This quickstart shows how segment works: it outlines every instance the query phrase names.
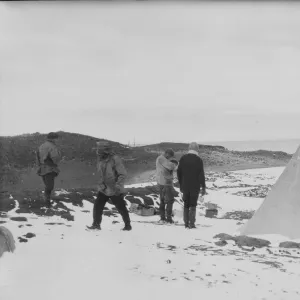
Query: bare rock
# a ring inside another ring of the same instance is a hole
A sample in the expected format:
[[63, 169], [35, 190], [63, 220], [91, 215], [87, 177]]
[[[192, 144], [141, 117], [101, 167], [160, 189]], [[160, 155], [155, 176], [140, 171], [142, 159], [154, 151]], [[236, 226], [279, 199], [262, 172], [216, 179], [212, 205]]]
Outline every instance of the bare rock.
[[225, 240], [221, 240], [216, 242], [215, 241], [215, 245], [220, 246], [224, 246], [228, 244]]
[[229, 240], [234, 240], [234, 237], [228, 234], [224, 233], [221, 233], [216, 235], [212, 238], [219, 238], [219, 239], [224, 241]]
[[61, 218], [63, 218], [69, 221], [74, 221], [74, 216], [72, 216], [68, 211], [67, 213], [63, 213], [61, 216]]
[[24, 235], [24, 237], [28, 238], [32, 238], [36, 236], [34, 233], [26, 233], [28, 234]]
[[24, 238], [20, 237], [18, 237], [20, 243], [28, 242], [28, 240]]
[[14, 221], [23, 222], [27, 222], [27, 218], [25, 217], [11, 217], [10, 219]]
[[267, 247], [271, 244], [269, 241], [261, 239], [249, 237], [247, 236], [238, 236], [234, 238], [234, 239], [237, 245], [241, 247], [251, 247], [260, 248]]
[[237, 245], [240, 247], [251, 247], [260, 248], [267, 247], [271, 244], [269, 241], [261, 239], [249, 237], [247, 236], [232, 236], [225, 233], [221, 233], [213, 237], [215, 238], [219, 238], [221, 240], [220, 241], [216, 243], [219, 243], [219, 246], [223, 246], [224, 243], [222, 242], [226, 241], [231, 240], [235, 241], [236, 245]]

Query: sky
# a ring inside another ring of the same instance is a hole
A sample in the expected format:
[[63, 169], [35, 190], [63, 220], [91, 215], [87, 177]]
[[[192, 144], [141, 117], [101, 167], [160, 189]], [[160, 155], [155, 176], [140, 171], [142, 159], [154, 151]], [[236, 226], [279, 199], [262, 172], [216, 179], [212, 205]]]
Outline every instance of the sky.
[[121, 142], [152, 143], [164, 141], [183, 142], [222, 141], [300, 138], [300, 3], [290, 2], [249, 2], [240, 4], [235, 2], [130, 2], [119, 3], [71, 2], [55, 2], [0, 3], [0, 135], [10, 135], [39, 132], [43, 133], [60, 130], [80, 133]]

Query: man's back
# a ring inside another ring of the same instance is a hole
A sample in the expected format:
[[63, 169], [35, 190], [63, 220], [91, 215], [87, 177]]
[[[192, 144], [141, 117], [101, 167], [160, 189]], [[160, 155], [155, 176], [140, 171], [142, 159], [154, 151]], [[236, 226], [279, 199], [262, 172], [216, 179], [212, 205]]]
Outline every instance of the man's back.
[[177, 171], [177, 175], [181, 190], [184, 192], [193, 191], [199, 191], [201, 187], [205, 187], [205, 179], [203, 163], [202, 159], [198, 156], [191, 153], [189, 153], [182, 156], [179, 162], [178, 170]]
[[41, 145], [38, 150], [40, 162], [42, 164], [49, 164], [49, 161], [51, 164], [51, 160], [56, 166], [60, 159], [60, 154], [57, 147], [53, 142], [47, 141]]
[[56, 145], [52, 142], [47, 140], [47, 141], [40, 146], [37, 153], [37, 160], [39, 167], [38, 171], [38, 175], [43, 176], [49, 173], [53, 172], [57, 174], [59, 173], [59, 170], [57, 166], [60, 160], [61, 156], [59, 151]]

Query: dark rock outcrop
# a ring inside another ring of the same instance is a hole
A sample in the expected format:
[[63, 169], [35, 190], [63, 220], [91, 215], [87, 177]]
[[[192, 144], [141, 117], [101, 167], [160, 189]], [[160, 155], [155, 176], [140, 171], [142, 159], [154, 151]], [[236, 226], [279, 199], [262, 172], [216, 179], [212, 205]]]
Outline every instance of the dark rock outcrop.
[[279, 247], [284, 248], [293, 248], [300, 249], [300, 243], [293, 242], [289, 241], [285, 241], [287, 242], [283, 242], [279, 244]]

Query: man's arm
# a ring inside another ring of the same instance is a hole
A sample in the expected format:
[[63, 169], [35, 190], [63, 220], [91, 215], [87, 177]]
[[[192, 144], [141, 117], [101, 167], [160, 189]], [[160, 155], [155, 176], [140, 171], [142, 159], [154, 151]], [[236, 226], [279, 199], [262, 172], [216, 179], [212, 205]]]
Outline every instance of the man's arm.
[[182, 180], [182, 156], [181, 159], [180, 158], [177, 170], [177, 177], [179, 184], [179, 186], [181, 186]]
[[118, 178], [117, 179], [116, 185], [120, 187], [124, 185], [127, 172], [121, 159], [117, 155], [115, 158], [114, 156], [115, 163], [115, 167], [117, 174]]
[[39, 148], [36, 152], [36, 162], [37, 166], [40, 166], [41, 164], [40, 159]]
[[200, 173], [199, 177], [200, 181], [200, 187], [202, 187], [202, 194], [203, 196], [206, 192], [206, 188], [205, 177], [204, 167], [202, 159], [200, 159]]
[[51, 147], [51, 149], [49, 151], [49, 155], [53, 162], [53, 163], [57, 165], [60, 161], [61, 159], [61, 155], [57, 147]]
[[163, 156], [159, 158], [159, 162], [162, 166], [170, 171], [174, 171], [176, 167], [176, 165], [172, 162], [168, 160], [168, 159]]

